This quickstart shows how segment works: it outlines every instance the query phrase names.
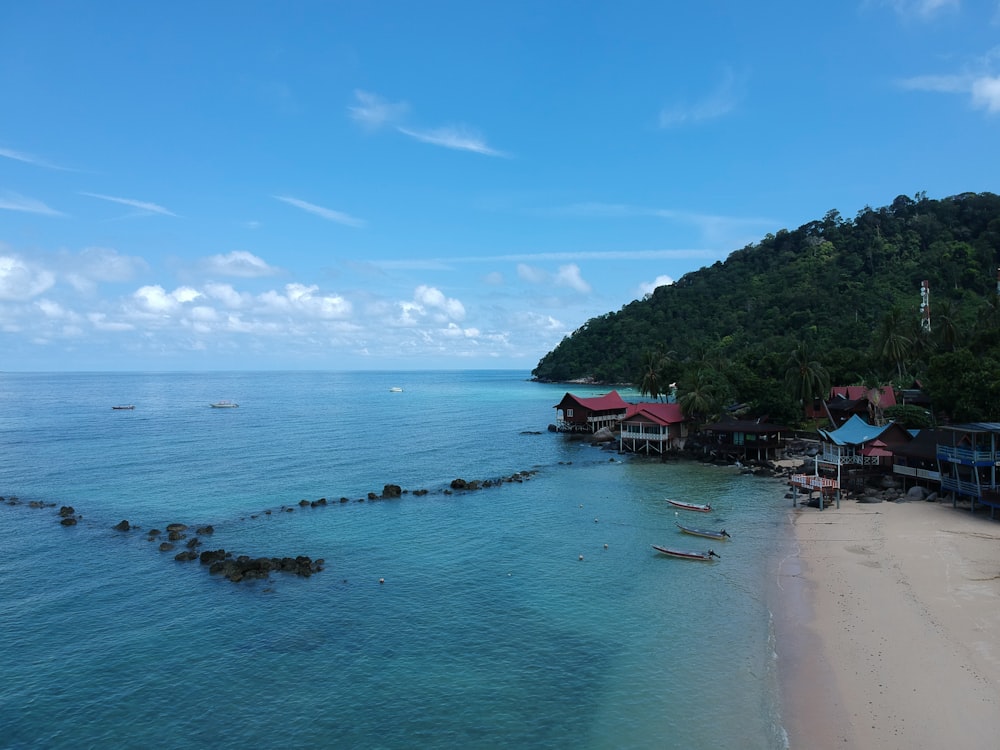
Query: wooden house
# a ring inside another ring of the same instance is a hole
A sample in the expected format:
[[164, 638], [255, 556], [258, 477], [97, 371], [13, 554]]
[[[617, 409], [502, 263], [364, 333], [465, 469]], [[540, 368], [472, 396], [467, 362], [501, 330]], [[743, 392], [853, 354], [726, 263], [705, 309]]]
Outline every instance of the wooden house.
[[737, 460], [775, 460], [783, 444], [783, 436], [791, 433], [791, 428], [779, 425], [771, 424], [761, 420], [725, 420], [718, 423], [707, 425], [701, 429], [712, 437], [712, 450], [721, 455]]
[[615, 389], [602, 396], [585, 398], [576, 396], [567, 392], [559, 404], [555, 405], [556, 413], [556, 429], [560, 431], [593, 433], [605, 427], [614, 430], [626, 415], [629, 404], [623, 400]]
[[654, 453], [661, 455], [668, 450], [683, 449], [687, 436], [687, 423], [678, 403], [668, 403], [650, 402], [629, 405], [626, 416], [622, 419], [619, 446], [621, 451], [647, 454]]
[[968, 497], [971, 502], [971, 510], [975, 512], [976, 504], [989, 506], [992, 519], [996, 508], [1000, 508], [1000, 423], [971, 423], [945, 427], [946, 439], [938, 443], [937, 455], [942, 491], [951, 494], [954, 506], [960, 497]]
[[908, 443], [890, 445], [893, 456], [893, 475], [900, 479], [905, 488], [917, 485], [934, 488], [936, 490], [939, 486], [941, 476], [938, 463], [938, 445], [943, 442], [950, 442], [950, 435], [943, 430], [935, 429], [923, 429], [918, 431]]
[[860, 488], [870, 474], [885, 473], [891, 470], [893, 452], [889, 446], [906, 443], [912, 439], [912, 435], [898, 424], [891, 422], [885, 425], [871, 425], [856, 414], [835, 430], [818, 430], [821, 444], [821, 451], [816, 457], [817, 474], [824, 470], [836, 474], [837, 486], [841, 488], [848, 486]]

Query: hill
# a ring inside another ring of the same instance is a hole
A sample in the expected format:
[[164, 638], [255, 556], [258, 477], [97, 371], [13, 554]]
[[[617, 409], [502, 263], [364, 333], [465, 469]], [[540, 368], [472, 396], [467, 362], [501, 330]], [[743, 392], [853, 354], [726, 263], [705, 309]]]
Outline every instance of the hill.
[[[783, 230], [734, 252], [724, 261], [691, 273], [620, 310], [590, 320], [542, 358], [531, 374], [540, 381], [645, 382], [644, 390], [657, 397], [674, 381], [692, 413], [710, 416], [735, 403], [793, 422], [800, 418], [802, 401], [823, 394], [816, 389], [829, 383], [893, 382], [902, 387], [920, 379], [945, 417], [957, 419], [1000, 418], [1000, 307], [997, 270], [1000, 259], [1000, 195], [966, 193], [939, 200], [899, 195], [888, 207], [862, 209], [853, 220], [844, 220], [836, 210], [793, 231]], [[921, 285], [926, 280], [930, 290], [930, 327], [922, 326]]]

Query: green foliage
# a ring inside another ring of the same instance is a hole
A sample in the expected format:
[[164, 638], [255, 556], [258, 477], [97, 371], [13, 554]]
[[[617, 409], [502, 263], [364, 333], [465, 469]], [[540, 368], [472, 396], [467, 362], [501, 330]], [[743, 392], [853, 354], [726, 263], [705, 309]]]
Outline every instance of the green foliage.
[[[591, 319], [540, 360], [532, 375], [542, 381], [564, 381], [588, 376], [607, 383], [642, 382], [644, 375], [657, 374], [646, 383], [662, 394], [661, 378], [680, 383], [680, 400], [704, 418], [733, 402], [771, 406], [771, 419], [822, 385], [857, 382], [870, 373], [899, 384], [917, 378], [933, 383], [935, 409], [957, 420], [962, 413], [981, 419], [994, 412], [984, 396], [996, 390], [982, 363], [1000, 361], [1000, 303], [995, 286], [1000, 256], [1000, 195], [968, 193], [934, 201], [919, 193], [913, 199], [899, 195], [889, 207], [861, 209], [854, 220], [844, 220], [836, 210], [791, 232], [783, 229], [730, 254], [727, 260], [688, 274], [617, 311]], [[964, 353], [977, 355], [976, 376], [941, 370], [952, 360], [939, 357]], [[927, 279], [931, 290], [932, 332], [920, 330], [920, 282]], [[670, 352], [667, 372], [648, 368], [645, 353]], [[808, 356], [797, 378], [788, 374], [801, 342], [808, 341]], [[958, 397], [946, 392], [960, 378], [970, 392]], [[706, 383], [699, 372], [712, 368], [712, 383]]]
[[917, 406], [905, 404], [901, 404], [888, 407], [884, 410], [885, 418], [894, 422], [907, 429], [919, 429], [928, 428], [933, 426], [933, 420], [931, 414], [926, 410]]

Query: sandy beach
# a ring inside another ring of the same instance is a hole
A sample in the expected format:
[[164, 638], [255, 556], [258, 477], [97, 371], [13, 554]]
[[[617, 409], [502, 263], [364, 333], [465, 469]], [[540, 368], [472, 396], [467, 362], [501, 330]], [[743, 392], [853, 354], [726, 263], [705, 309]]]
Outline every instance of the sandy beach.
[[1000, 522], [947, 505], [920, 501], [864, 504], [851, 500], [823, 511], [813, 508], [791, 509], [795, 543], [777, 567], [776, 649], [783, 692], [784, 720], [792, 750], [832, 748], [983, 749], [1000, 747]]

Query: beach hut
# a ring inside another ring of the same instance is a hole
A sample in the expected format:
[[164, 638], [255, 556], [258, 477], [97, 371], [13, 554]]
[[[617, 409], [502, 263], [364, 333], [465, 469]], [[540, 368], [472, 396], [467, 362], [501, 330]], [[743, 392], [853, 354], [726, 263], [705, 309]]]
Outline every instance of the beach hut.
[[624, 401], [615, 389], [606, 394], [596, 397], [579, 397], [567, 392], [559, 404], [555, 405], [556, 412], [556, 430], [561, 431], [594, 433], [603, 428], [614, 430], [625, 416], [629, 405]]
[[619, 440], [620, 451], [637, 453], [642, 452], [647, 454], [654, 453], [661, 455], [668, 450], [676, 450], [683, 449], [687, 436], [687, 422], [678, 403], [647, 402], [629, 405], [625, 416], [620, 423], [621, 429]]

